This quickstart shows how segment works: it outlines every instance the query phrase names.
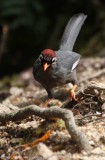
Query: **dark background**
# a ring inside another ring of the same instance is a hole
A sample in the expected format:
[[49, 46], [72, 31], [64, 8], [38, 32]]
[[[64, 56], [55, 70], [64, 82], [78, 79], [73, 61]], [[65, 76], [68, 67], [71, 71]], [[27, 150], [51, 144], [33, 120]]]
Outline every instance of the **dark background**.
[[88, 15], [88, 16], [75, 45], [74, 50], [84, 56], [100, 56], [105, 55], [105, 0], [87, 0], [89, 1], [81, 0], [56, 0], [51, 1], [47, 0], [0, 0], [0, 76], [4, 76], [4, 75], [17, 73], [32, 66], [35, 60], [44, 48], [51, 48], [57, 51], [59, 44], [64, 28], [70, 17], [71, 17], [75, 14], [80, 13], [84, 13]]

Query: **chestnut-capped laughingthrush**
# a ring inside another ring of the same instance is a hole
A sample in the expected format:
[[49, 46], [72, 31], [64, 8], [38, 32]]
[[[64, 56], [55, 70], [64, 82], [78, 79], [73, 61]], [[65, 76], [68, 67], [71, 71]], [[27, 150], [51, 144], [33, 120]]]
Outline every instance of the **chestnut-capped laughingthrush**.
[[73, 16], [69, 21], [65, 29], [59, 48], [59, 50], [55, 51], [51, 49], [44, 49], [41, 53], [38, 58], [35, 62], [33, 69], [33, 73], [35, 80], [36, 80], [42, 84], [42, 85], [46, 90], [48, 94], [48, 98], [50, 98], [46, 101], [44, 106], [46, 106], [50, 100], [52, 97], [53, 99], [52, 93], [52, 89], [55, 87], [65, 85], [71, 83], [73, 84], [73, 88], [70, 91], [70, 95], [72, 99], [76, 100], [75, 93], [76, 92], [74, 92], [77, 87], [78, 84], [76, 74], [76, 68], [80, 60], [80, 56], [79, 54], [72, 51], [74, 44], [81, 28], [87, 16], [81, 13]]

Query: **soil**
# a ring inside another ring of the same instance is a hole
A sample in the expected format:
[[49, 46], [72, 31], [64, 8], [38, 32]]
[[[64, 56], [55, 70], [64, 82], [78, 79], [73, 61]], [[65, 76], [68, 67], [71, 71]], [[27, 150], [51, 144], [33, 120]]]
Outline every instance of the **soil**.
[[[15, 122], [9, 121], [5, 123], [0, 123], [0, 159], [3, 160], [64, 160], [105, 160], [105, 90], [101, 91], [97, 89], [89, 90], [81, 94], [81, 98], [79, 102], [70, 107], [67, 106], [68, 111], [70, 108], [74, 114], [76, 122], [79, 128], [87, 137], [93, 149], [90, 154], [85, 152], [86, 151], [81, 151], [78, 147], [76, 143], [72, 140], [67, 130], [63, 121], [59, 119], [55, 121], [53, 120], [43, 119], [34, 115], [30, 116], [23, 120]], [[30, 104], [35, 104], [41, 106], [47, 98], [47, 94], [43, 87], [34, 80], [32, 74], [31, 69], [14, 76], [10, 77], [4, 77], [0, 82], [0, 103], [5, 106], [11, 105], [12, 106], [17, 106], [20, 108], [25, 107]], [[92, 81], [100, 85], [105, 86], [105, 70], [104, 72], [105, 64], [105, 58], [95, 57], [94, 58], [90, 57], [91, 58], [82, 58], [77, 70], [77, 75], [80, 83], [78, 90], [84, 87]], [[44, 135], [49, 127], [53, 128], [51, 136], [45, 141], [37, 144], [34, 148], [29, 148], [25, 150], [20, 147], [21, 145], [32, 142], [34, 140], [39, 138]], [[52, 100], [48, 107], [56, 105], [60, 107], [70, 98], [64, 94], [57, 99]]]

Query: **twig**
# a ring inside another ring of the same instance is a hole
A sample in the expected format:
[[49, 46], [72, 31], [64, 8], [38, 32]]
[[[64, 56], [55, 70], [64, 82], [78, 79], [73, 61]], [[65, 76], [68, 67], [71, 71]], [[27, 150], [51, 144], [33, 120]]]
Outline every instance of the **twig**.
[[89, 122], [96, 123], [98, 122], [96, 121], [105, 120], [105, 117], [100, 117], [92, 121]]
[[77, 118], [76, 120], [83, 120], [87, 118], [93, 117], [94, 116], [99, 117], [103, 115], [101, 114], [89, 114], [91, 115], [87, 115], [81, 118]]
[[93, 91], [95, 89], [97, 89], [99, 91], [105, 91], [105, 85], [104, 84], [96, 83], [93, 81], [88, 84], [83, 88], [79, 90], [76, 94], [78, 96], [82, 93], [83, 94], [88, 95], [92, 97], [91, 93], [87, 94], [89, 93], [84, 94], [86, 93], [84, 92], [88, 90]]
[[37, 144], [46, 140], [49, 138], [52, 132], [51, 130], [48, 130], [42, 137], [36, 140], [35, 140], [31, 143], [20, 146], [24, 148], [25, 148], [25, 149], [29, 147], [33, 147], [37, 145]]

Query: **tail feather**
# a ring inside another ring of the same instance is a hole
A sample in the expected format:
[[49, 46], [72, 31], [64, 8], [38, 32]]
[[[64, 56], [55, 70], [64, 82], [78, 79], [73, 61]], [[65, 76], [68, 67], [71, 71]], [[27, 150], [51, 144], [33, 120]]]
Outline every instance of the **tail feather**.
[[77, 14], [72, 17], [69, 21], [66, 27], [63, 35], [61, 41], [59, 49], [60, 47], [60, 50], [67, 50], [72, 51], [73, 47], [77, 37], [84, 22], [87, 17], [88, 16], [81, 13], [79, 14]]

